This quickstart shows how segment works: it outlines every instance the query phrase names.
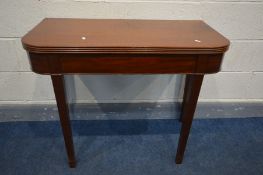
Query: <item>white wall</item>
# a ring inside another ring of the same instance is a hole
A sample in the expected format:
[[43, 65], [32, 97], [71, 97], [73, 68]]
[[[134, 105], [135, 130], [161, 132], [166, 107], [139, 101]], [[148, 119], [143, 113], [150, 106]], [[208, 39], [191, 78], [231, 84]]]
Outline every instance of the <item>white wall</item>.
[[[20, 38], [45, 17], [99, 18], [167, 19], [202, 19], [231, 40], [231, 46], [225, 57], [221, 73], [206, 76], [202, 89], [200, 100], [219, 101], [263, 101], [263, 0], [214, 0], [188, 1], [166, 0], [48, 0], [0, 0], [0, 104], [21, 103], [54, 103], [54, 96], [49, 76], [38, 75], [31, 72], [26, 53], [21, 47]], [[67, 80], [70, 96], [73, 100], [77, 98], [77, 102], [132, 102], [145, 101], [149, 102], [158, 101], [173, 101], [181, 97], [182, 92], [181, 89], [184, 77], [171, 75], [125, 76], [101, 76], [68, 76]]]

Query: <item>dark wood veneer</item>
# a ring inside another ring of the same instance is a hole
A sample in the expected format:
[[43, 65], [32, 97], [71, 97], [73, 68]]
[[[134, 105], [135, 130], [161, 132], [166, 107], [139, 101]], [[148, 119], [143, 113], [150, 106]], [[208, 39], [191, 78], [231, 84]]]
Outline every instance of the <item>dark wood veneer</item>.
[[152, 74], [157, 73], [157, 74], [188, 73], [214, 73], [219, 71], [223, 55], [224, 54], [215, 54], [209, 55], [205, 54], [201, 55], [179, 54], [160, 55], [152, 54], [83, 54], [65, 54], [60, 53], [60, 54], [47, 53], [43, 54], [37, 53], [29, 53], [32, 69], [35, 72], [41, 74], [55, 74], [59, 73], [68, 74], [72, 73], [76, 74], [93, 73], [104, 73], [135, 74]]
[[176, 156], [176, 163], [182, 163], [183, 157], [187, 142], [196, 106], [204, 75], [219, 72], [224, 54], [229, 46], [229, 41], [224, 37], [202, 21], [198, 20], [145, 20], [97, 19], [55, 19], [49, 18], [44, 20], [22, 38], [23, 47], [27, 50], [31, 65], [33, 71], [40, 74], [46, 74], [51, 75], [56, 98], [70, 167], [75, 167], [76, 163], [75, 159], [66, 95], [64, 84], [64, 74], [186, 74], [186, 79], [181, 119], [182, 125]]

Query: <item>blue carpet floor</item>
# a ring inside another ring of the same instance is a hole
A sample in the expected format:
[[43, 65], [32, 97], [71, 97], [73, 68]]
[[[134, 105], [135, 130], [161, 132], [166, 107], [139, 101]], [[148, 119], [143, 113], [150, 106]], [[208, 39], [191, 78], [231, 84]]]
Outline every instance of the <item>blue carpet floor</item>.
[[177, 166], [174, 162], [178, 139], [179, 134], [180, 124], [177, 120], [141, 120], [119, 121], [73, 121], [72, 123], [74, 134], [75, 149], [78, 163], [75, 169], [68, 168], [65, 150], [60, 128], [59, 123], [55, 121], [41, 122], [10, 122], [0, 123], [0, 175], [65, 175], [137, 175], [180, 175], [263, 175], [263, 118], [247, 118], [245, 119], [206, 119], [194, 120], [183, 164]]

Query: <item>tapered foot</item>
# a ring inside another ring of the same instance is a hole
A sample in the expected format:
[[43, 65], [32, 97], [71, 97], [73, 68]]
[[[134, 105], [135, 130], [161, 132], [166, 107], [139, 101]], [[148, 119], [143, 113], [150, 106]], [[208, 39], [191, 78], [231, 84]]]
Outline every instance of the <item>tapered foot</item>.
[[183, 158], [178, 156], [176, 156], [175, 161], [176, 164], [182, 164]]
[[76, 166], [76, 161], [70, 161], [68, 162], [69, 164], [70, 169], [71, 168], [75, 168]]

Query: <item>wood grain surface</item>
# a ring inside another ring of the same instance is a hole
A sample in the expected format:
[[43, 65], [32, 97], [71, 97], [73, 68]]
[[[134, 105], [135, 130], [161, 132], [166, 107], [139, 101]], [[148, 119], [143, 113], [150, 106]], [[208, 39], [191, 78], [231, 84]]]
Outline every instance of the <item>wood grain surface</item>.
[[68, 19], [62, 18], [58, 19], [54, 18], [46, 18], [22, 38], [22, 42], [25, 49], [30, 52], [39, 53], [123, 53], [138, 53], [142, 54], [144, 53], [151, 54], [149, 53], [170, 54], [183, 54], [202, 53], [206, 54], [215, 53], [223, 53], [228, 49], [229, 41], [224, 37], [202, 21], [198, 20], [144, 20], [110, 19]]
[[27, 50], [32, 70], [37, 73], [51, 75], [62, 127], [70, 167], [76, 166], [68, 109], [65, 96], [66, 95], [63, 74], [172, 74], [176, 73], [187, 74], [182, 111], [182, 125], [176, 158], [176, 164], [182, 163], [183, 158], [195, 110], [204, 75], [208, 73], [215, 73], [219, 71], [225, 51], [229, 48], [229, 41], [202, 21], [196, 20], [187, 21], [165, 20], [126, 20], [114, 19], [108, 20], [92, 19], [45, 19], [22, 38], [23, 47]]

